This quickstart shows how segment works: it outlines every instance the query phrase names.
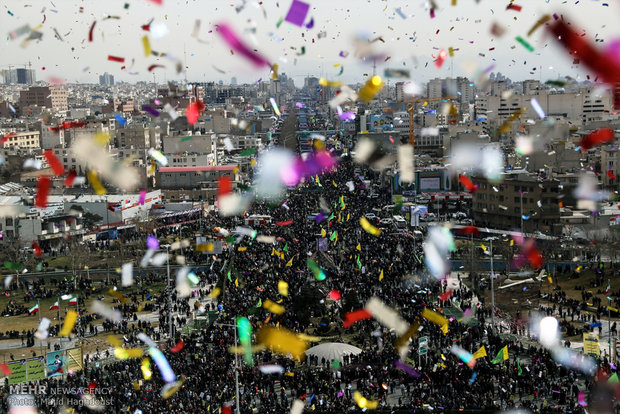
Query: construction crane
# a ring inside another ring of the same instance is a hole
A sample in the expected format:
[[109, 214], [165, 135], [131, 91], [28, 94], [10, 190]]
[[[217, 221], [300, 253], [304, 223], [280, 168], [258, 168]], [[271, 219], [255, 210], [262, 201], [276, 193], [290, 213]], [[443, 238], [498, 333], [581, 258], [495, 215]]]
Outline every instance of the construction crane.
[[428, 102], [446, 100], [455, 100], [458, 98], [454, 96], [448, 96], [450, 97], [430, 98], [424, 98], [412, 100], [406, 102], [407, 106], [407, 110], [409, 114], [409, 143], [414, 149], [415, 154], [415, 131], [413, 111], [414, 111], [416, 103]]

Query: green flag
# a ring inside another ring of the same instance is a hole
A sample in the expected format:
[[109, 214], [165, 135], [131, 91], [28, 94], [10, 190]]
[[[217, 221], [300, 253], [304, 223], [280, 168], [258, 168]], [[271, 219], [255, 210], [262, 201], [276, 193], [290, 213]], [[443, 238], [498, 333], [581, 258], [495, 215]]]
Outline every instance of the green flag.
[[231, 272], [229, 269], [227, 276], [228, 276], [228, 279], [231, 283], [232, 281], [231, 276]]
[[521, 368], [519, 359], [517, 359], [518, 375], [518, 376], [522, 375], [522, 368]]
[[357, 257], [357, 262], [358, 268], [360, 268], [361, 270], [362, 265], [360, 260], [359, 258], [359, 254]]
[[284, 252], [288, 252], [289, 251], [288, 244], [286, 243], [283, 249]]
[[491, 362], [492, 364], [496, 364], [508, 359], [508, 350], [506, 345], [505, 347], [501, 349], [497, 355]]
[[337, 231], [336, 231], [332, 233], [330, 237], [330, 241], [333, 241], [337, 236]]

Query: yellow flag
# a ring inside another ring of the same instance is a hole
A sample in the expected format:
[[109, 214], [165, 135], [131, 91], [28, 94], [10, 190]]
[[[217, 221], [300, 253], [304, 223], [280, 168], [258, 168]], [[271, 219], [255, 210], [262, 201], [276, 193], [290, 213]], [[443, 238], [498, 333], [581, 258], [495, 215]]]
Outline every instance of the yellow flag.
[[333, 179], [332, 182], [332, 183], [334, 187], [337, 187], [337, 185]]
[[510, 244], [511, 247], [514, 246], [514, 240], [512, 240], [511, 239]]
[[291, 267], [293, 263], [293, 258], [291, 258], [286, 264], [285, 266], [287, 267]]
[[347, 221], [351, 220], [350, 219], [350, 213], [348, 213], [347, 216]]
[[384, 277], [384, 273], [382, 268], [380, 275], [379, 276], [379, 281], [383, 281], [382, 280]]
[[481, 243], [480, 245], [483, 250], [484, 251], [486, 252], [487, 251], [487, 247], [483, 244]]
[[275, 248], [272, 247], [272, 252], [271, 256], [272, 256], [276, 254], [276, 252]]
[[548, 280], [551, 285], [553, 282], [552, 277], [550, 276], [548, 276]]
[[473, 354], [473, 357], [476, 359], [487, 356], [485, 346], [483, 346]]
[[326, 237], [326, 231], [323, 229], [321, 229], [321, 237]]
[[337, 222], [339, 222], [340, 224], [341, 220], [341, 214], [339, 213]]
[[237, 277], [235, 280], [235, 286], [238, 287], [239, 286], [238, 279]]
[[361, 243], [358, 243], [358, 245], [356, 247], [357, 250], [360, 251], [361, 251]]

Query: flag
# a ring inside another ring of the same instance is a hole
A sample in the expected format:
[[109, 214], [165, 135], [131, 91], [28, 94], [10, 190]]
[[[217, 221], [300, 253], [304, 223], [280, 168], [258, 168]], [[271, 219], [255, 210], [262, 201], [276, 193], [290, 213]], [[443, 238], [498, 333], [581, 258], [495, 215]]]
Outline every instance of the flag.
[[78, 301], [77, 297], [76, 296], [72, 296], [69, 300], [68, 304], [71, 305], [77, 305]]
[[330, 237], [330, 241], [332, 241], [336, 239], [337, 235], [337, 231], [334, 231], [331, 235]]
[[357, 250], [360, 251], [361, 251], [361, 243], [358, 243], [358, 245], [356, 247]]
[[610, 279], [608, 279], [608, 284], [606, 289], [604, 293], [605, 295], [609, 294], [609, 293], [611, 289], [610, 283]]
[[506, 345], [505, 347], [501, 349], [497, 355], [491, 362], [492, 364], [496, 364], [503, 361], [508, 359], [509, 358], [508, 353], [508, 349]]
[[476, 359], [487, 356], [486, 350], [484, 345], [474, 353], [473, 356]]
[[323, 239], [326, 235], [327, 234], [325, 230], [323, 229], [321, 229], [321, 237], [323, 237]]
[[293, 263], [293, 258], [292, 258], [286, 263], [285, 267], [291, 267]]
[[286, 243], [283, 249], [284, 252], [288, 252], [289, 250], [288, 244]]
[[30, 308], [28, 308], [29, 315], [35, 313], [39, 311], [39, 305], [37, 301], [37, 304], [36, 304]]
[[384, 277], [384, 273], [382, 268], [380, 275], [379, 276], [379, 281], [381, 281]]
[[358, 268], [360, 268], [361, 270], [362, 265], [358, 255], [357, 257], [357, 262]]
[[522, 369], [520, 365], [519, 359], [517, 359], [518, 375], [518, 376], [522, 375]]
[[50, 306], [49, 310], [59, 309], [59, 302], [57, 301], [51, 306]]

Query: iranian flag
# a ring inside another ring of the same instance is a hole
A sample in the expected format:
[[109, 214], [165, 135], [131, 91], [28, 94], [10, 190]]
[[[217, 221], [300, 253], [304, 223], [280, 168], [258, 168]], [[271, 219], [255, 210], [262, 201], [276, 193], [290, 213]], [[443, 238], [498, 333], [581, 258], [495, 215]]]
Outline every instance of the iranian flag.
[[69, 300], [68, 304], [71, 305], [77, 305], [78, 301], [77, 296], [72, 296]]
[[609, 294], [609, 293], [611, 289], [610, 283], [610, 279], [608, 279], [608, 284], [606, 289], [604, 293], [605, 295]]
[[39, 311], [39, 304], [37, 303], [32, 307], [28, 309], [29, 314], [31, 314], [35, 313]]
[[50, 306], [49, 310], [52, 310], [59, 309], [59, 302], [57, 301], [51, 306]]

